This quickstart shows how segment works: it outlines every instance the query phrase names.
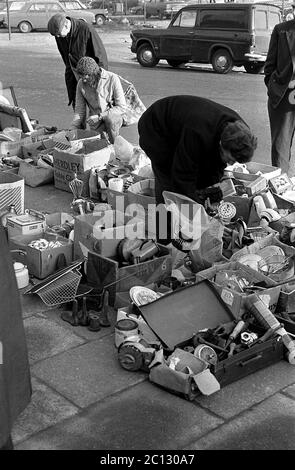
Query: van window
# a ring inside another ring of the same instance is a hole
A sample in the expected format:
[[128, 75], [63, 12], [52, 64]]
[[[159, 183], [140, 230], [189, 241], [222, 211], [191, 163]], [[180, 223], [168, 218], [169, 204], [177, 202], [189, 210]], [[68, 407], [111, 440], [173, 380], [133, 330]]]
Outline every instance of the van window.
[[196, 11], [186, 11], [184, 10], [178, 15], [173, 24], [173, 26], [182, 27], [193, 27], [195, 26], [197, 13]]
[[255, 30], [267, 30], [267, 12], [264, 10], [257, 10], [256, 8], [255, 13]]
[[242, 9], [234, 9], [230, 10], [227, 8], [223, 10], [219, 9], [214, 10], [210, 9], [211, 10], [202, 9], [200, 12], [200, 28], [213, 29], [241, 29], [243, 30], [248, 29], [248, 16], [247, 14], [248, 10]]
[[276, 12], [269, 12], [269, 22], [268, 26], [270, 30], [272, 30], [276, 24], [280, 23], [280, 14]]

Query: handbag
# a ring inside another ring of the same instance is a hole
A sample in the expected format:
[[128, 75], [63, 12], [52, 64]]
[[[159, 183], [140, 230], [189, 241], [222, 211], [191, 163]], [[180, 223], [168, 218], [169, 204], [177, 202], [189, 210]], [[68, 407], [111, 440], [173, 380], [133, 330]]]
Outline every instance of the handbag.
[[133, 84], [122, 77], [118, 75], [121, 81], [123, 88], [127, 85], [127, 87], [124, 92], [127, 108], [126, 112], [123, 116], [123, 126], [128, 126], [132, 124], [137, 123], [143, 113], [146, 109], [146, 107], [140, 99], [135, 87]]

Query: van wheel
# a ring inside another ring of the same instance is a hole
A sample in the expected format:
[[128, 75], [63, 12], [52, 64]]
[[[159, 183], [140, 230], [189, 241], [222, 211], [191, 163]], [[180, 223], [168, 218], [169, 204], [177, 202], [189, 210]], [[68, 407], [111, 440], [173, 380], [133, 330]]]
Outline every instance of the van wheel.
[[18, 26], [19, 31], [22, 33], [28, 33], [32, 31], [32, 27], [30, 23], [25, 21], [22, 21]]
[[211, 63], [215, 72], [223, 74], [229, 73], [232, 70], [233, 66], [233, 61], [231, 56], [229, 52], [225, 49], [217, 49], [219, 50], [215, 51], [212, 57]]
[[146, 43], [147, 44], [143, 44], [138, 48], [137, 53], [137, 59], [140, 64], [144, 67], [153, 67], [157, 65], [159, 61], [159, 60], [155, 55], [154, 51], [151, 45]]
[[253, 74], [257, 74], [263, 71], [264, 68], [264, 64], [258, 63], [250, 63], [252, 62], [244, 64], [244, 67], [247, 73]]
[[167, 60], [167, 63], [172, 67], [176, 68], [182, 65], [182, 64], [186, 63], [185, 61], [181, 60]]

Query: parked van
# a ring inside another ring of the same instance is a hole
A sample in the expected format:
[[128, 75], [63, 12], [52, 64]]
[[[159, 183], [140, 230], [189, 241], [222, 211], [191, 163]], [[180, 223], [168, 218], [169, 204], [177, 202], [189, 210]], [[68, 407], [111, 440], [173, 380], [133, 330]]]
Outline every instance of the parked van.
[[262, 3], [217, 3], [215, 4], [198, 4], [186, 6], [178, 11], [166, 29], [148, 29], [132, 30], [131, 35], [132, 42], [131, 51], [136, 53], [138, 62], [145, 67], [153, 67], [162, 59], [166, 59], [169, 65], [176, 67], [188, 62], [199, 63], [211, 63], [217, 73], [227, 73], [231, 71], [233, 66], [244, 66], [248, 73], [258, 73], [263, 70], [269, 44], [271, 32], [276, 24], [282, 21], [280, 8], [274, 5]]

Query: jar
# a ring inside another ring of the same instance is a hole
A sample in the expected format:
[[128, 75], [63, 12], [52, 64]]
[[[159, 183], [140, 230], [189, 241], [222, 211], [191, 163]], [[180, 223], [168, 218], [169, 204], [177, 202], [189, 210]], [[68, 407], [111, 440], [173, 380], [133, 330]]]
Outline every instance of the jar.
[[21, 289], [28, 286], [29, 284], [29, 275], [27, 267], [23, 264], [19, 262], [15, 262], [13, 263], [18, 289]]
[[138, 328], [138, 324], [135, 320], [127, 319], [120, 319], [115, 325], [115, 346], [118, 348], [124, 342], [128, 340], [132, 337], [137, 336], [139, 331]]
[[7, 224], [7, 219], [10, 217], [17, 215], [17, 213], [15, 209], [15, 205], [13, 204], [12, 203], [4, 213], [2, 213], [1, 218], [1, 222], [4, 228], [6, 228]]

